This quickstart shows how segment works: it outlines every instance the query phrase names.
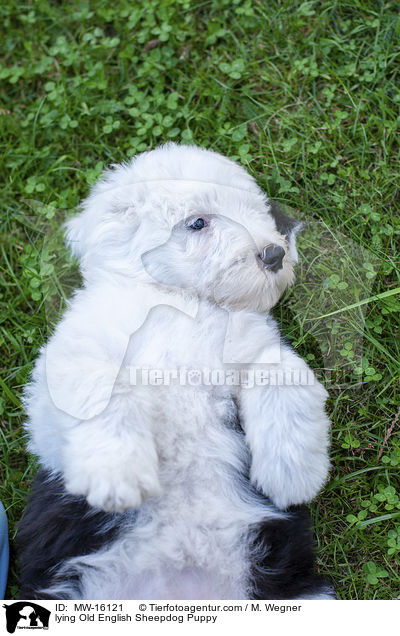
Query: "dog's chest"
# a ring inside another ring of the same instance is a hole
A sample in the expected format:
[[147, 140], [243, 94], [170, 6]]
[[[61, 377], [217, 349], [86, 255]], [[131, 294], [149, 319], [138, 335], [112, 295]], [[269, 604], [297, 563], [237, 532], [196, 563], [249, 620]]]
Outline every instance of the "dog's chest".
[[[228, 318], [227, 313], [202, 302], [197, 309], [195, 317], [168, 305], [161, 305], [154, 307], [148, 315], [145, 322], [137, 332], [131, 333], [128, 350], [126, 356], [126, 361], [133, 365], [142, 365], [151, 368], [170, 368], [175, 369], [185, 365], [194, 368], [203, 364], [218, 365], [222, 363], [223, 348]], [[123, 327], [129, 331], [129, 322]]]
[[209, 539], [222, 549], [227, 526], [235, 523], [233, 515], [236, 500], [240, 497], [239, 476], [247, 470], [248, 453], [243, 434], [239, 428], [235, 404], [231, 397], [188, 389], [178, 408], [173, 397], [173, 390], [163, 401], [163, 411], [159, 414], [157, 437], [160, 481], [162, 489], [162, 496], [144, 505], [143, 515], [149, 514], [153, 523], [169, 545], [174, 544], [184, 559], [193, 560], [194, 556], [204, 564], [209, 560], [207, 552], [201, 555]]

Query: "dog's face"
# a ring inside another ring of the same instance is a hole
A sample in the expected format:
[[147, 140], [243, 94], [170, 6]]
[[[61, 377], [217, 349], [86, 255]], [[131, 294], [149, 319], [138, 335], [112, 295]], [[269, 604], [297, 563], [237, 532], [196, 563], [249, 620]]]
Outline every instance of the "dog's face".
[[104, 269], [128, 276], [147, 274], [155, 283], [194, 291], [199, 296], [230, 310], [246, 309], [254, 311], [265, 311], [271, 308], [294, 278], [293, 266], [297, 260], [295, 234], [300, 224], [284, 215], [271, 205], [255, 182], [242, 167], [215, 153], [198, 148], [170, 144], [139, 156], [130, 165], [118, 167], [96, 186], [84, 205], [84, 212], [68, 223], [68, 238], [76, 254], [81, 257], [84, 272], [89, 279], [92, 269]]
[[[251, 208], [245, 211], [246, 226], [239, 221], [244, 211], [229, 207], [229, 216], [211, 209], [206, 210], [200, 209], [183, 219], [174, 226], [167, 241], [142, 255], [142, 261], [145, 269], [153, 279], [166, 285], [195, 290], [200, 298], [206, 298], [229, 310], [247, 309], [257, 311], [265, 311], [275, 304], [284, 290], [293, 280], [293, 260], [291, 256], [287, 239], [275, 229], [273, 221], [269, 215], [252, 214]], [[236, 203], [232, 197], [232, 206]]]

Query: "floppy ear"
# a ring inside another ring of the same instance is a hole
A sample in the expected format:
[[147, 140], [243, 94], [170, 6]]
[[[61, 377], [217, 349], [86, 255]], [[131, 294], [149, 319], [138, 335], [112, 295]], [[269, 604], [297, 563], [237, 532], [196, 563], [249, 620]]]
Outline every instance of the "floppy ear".
[[123, 252], [126, 257], [130, 241], [139, 224], [135, 203], [136, 195], [135, 183], [131, 183], [128, 166], [120, 165], [104, 171], [97, 182], [92, 188], [88, 196], [81, 204], [79, 213], [70, 219], [64, 224], [66, 245], [70, 248], [73, 255], [86, 265], [90, 261], [96, 260], [98, 264], [110, 258], [121, 257]]
[[303, 226], [302, 222], [287, 215], [283, 212], [280, 205], [274, 201], [270, 201], [270, 208], [269, 212], [275, 221], [277, 231], [286, 237], [289, 247], [290, 254], [293, 262], [298, 263], [298, 255], [296, 245], [296, 236]]

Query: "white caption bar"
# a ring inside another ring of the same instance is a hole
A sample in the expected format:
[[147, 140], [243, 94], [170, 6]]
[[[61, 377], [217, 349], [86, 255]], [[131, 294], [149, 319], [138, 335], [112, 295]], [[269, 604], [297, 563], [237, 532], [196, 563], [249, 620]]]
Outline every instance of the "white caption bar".
[[35, 630], [37, 636], [42, 632], [46, 634], [107, 634], [153, 634], [159, 630], [164, 634], [190, 634], [202, 629], [219, 634], [231, 629], [237, 634], [242, 629], [244, 634], [297, 634], [299, 629], [307, 629], [309, 635], [324, 633], [324, 636], [335, 636], [339, 633], [355, 631], [366, 636], [384, 632], [398, 623], [399, 605], [393, 601], [171, 601], [4, 601], [0, 619], [1, 634], [13, 633], [19, 636], [27, 636]]

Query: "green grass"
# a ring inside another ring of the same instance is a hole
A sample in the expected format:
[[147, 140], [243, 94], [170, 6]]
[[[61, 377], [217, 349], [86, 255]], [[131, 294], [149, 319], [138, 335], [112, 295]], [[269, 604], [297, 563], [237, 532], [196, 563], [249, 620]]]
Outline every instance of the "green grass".
[[[287, 335], [328, 386], [332, 421], [332, 473], [330, 482], [312, 506], [318, 543], [319, 570], [331, 577], [342, 599], [390, 599], [400, 596], [399, 369], [399, 243], [400, 25], [398, 1], [325, 0], [321, 1], [236, 0], [116, 2], [18, 2], [10, 0], [0, 8], [2, 30], [0, 127], [2, 192], [1, 197], [1, 389], [1, 498], [8, 511], [11, 543], [36, 466], [24, 449], [20, 397], [37, 353], [63, 308], [63, 299], [77, 282], [76, 268], [69, 263], [56, 228], [83, 196], [105, 165], [122, 160], [169, 139], [202, 145], [236, 158], [246, 166], [270, 196], [297, 210], [310, 226], [299, 240], [302, 259], [297, 284], [275, 311]], [[8, 596], [16, 595], [15, 556], [13, 552]]]

